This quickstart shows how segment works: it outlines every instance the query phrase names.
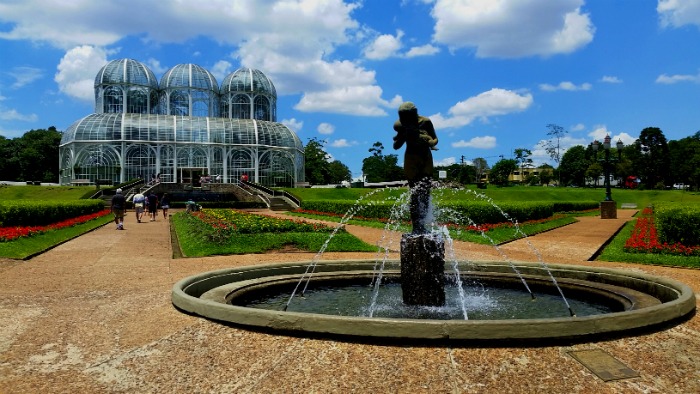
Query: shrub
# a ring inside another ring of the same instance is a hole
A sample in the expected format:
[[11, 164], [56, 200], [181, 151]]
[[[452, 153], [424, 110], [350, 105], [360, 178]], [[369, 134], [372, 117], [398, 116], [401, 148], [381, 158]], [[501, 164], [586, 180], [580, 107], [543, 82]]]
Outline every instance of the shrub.
[[654, 210], [655, 220], [659, 241], [663, 243], [679, 243], [685, 246], [696, 246], [700, 245], [700, 227], [696, 224], [700, 223], [700, 207], [696, 205], [666, 203], [655, 205]]
[[44, 225], [59, 222], [68, 219], [98, 212], [104, 208], [104, 202], [100, 200], [58, 201], [44, 201], [16, 200], [0, 203], [0, 226], [31, 226]]

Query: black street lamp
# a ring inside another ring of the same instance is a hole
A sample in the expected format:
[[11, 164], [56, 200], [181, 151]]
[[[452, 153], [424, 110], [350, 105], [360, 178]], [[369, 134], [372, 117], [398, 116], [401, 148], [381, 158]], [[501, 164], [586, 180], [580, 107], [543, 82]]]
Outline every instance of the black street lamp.
[[[619, 138], [616, 145], [618, 156], [617, 158], [610, 158], [611, 141], [611, 137], [607, 134], [602, 145], [605, 152], [604, 158], [600, 160], [603, 164], [605, 180], [606, 193], [604, 201], [601, 204], [601, 218], [605, 219], [608, 218], [617, 218], [616, 205], [612, 198], [610, 180], [611, 167], [612, 163], [621, 161], [621, 151], [624, 146], [623, 142]], [[591, 145], [593, 150], [596, 154], [597, 159], [597, 152], [601, 144], [596, 139]]]

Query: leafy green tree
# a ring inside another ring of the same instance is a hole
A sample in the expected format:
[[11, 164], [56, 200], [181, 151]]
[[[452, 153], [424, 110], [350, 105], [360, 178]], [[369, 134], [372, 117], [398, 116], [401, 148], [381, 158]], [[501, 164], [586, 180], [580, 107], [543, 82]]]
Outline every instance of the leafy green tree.
[[510, 174], [518, 168], [518, 164], [516, 160], [512, 159], [501, 159], [493, 165], [490, 171], [489, 176], [489, 182], [493, 184], [500, 185], [507, 185]]
[[394, 154], [384, 155], [383, 153], [384, 147], [381, 142], [375, 142], [372, 147], [368, 151], [373, 155], [364, 159], [362, 169], [366, 182], [383, 182], [401, 180], [405, 178], [403, 169], [398, 164], [398, 156]]
[[580, 145], [576, 145], [568, 149], [563, 155], [559, 167], [561, 183], [560, 185], [581, 185], [585, 184], [586, 172], [590, 164], [589, 160], [586, 153], [586, 148]]
[[587, 170], [585, 175], [588, 180], [593, 180], [595, 186], [598, 186], [598, 182], [601, 175], [602, 176], [604, 171], [603, 167], [600, 163], [596, 162], [592, 162], [589, 166]]
[[668, 144], [662, 131], [656, 127], [647, 127], [641, 131], [639, 138], [634, 143], [636, 153], [634, 157], [633, 166], [634, 170], [638, 173], [645, 188], [650, 189], [658, 189], [671, 184], [667, 178], [671, 168]]
[[434, 171], [433, 179], [439, 179], [438, 177], [439, 171], [446, 171], [447, 176], [446, 181], [451, 182], [455, 182], [459, 183], [463, 185], [475, 182], [476, 178], [476, 171], [473, 166], [457, 163], [447, 166], [435, 166]]
[[489, 168], [488, 164], [485, 158], [478, 157], [472, 160], [472, 161], [475, 172], [475, 177], [477, 182], [481, 182], [482, 176], [488, 172]]
[[326, 181], [329, 177], [329, 163], [330, 157], [324, 150], [325, 142], [314, 137], [309, 140], [304, 149], [305, 159], [305, 180], [311, 184], [326, 184]]
[[338, 184], [344, 181], [351, 181], [352, 178], [350, 169], [344, 164], [339, 161], [335, 160], [330, 162], [328, 166], [329, 176], [329, 183], [334, 184]]
[[59, 178], [59, 147], [62, 134], [53, 126], [46, 129], [30, 130], [20, 137], [9, 140], [4, 137], [0, 138], [0, 179], [11, 181], [24, 181], [58, 182]]
[[537, 167], [539, 171], [539, 178], [540, 184], [544, 185], [548, 185], [552, 180], [554, 175], [554, 168], [550, 165], [545, 163]]
[[700, 185], [700, 132], [696, 132], [693, 136], [688, 137], [675, 141], [669, 141], [668, 145], [671, 162], [671, 183], [682, 183], [689, 186], [692, 190], [697, 190]]

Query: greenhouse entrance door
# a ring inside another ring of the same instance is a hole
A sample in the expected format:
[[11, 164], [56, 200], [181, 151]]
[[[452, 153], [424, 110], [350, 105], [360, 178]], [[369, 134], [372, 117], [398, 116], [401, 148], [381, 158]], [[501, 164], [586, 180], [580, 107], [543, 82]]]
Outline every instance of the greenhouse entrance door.
[[201, 178], [206, 172], [206, 168], [180, 168], [180, 179], [181, 183], [186, 185], [190, 185], [194, 187], [201, 187]]

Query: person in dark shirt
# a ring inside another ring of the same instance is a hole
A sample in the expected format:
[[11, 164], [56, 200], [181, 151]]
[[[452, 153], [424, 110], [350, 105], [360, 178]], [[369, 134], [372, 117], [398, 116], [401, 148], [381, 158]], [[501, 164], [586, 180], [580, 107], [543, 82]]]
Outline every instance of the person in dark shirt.
[[126, 204], [126, 200], [123, 194], [121, 189], [117, 189], [116, 192], [111, 201], [111, 210], [114, 215], [114, 219], [116, 226], [116, 230], [124, 230], [123, 223], [124, 216]]
[[158, 199], [154, 192], [150, 192], [147, 199], [148, 201], [148, 208], [149, 214], [151, 217], [150, 221], [155, 221], [156, 219], [158, 209]]
[[160, 201], [164, 219], [168, 220], [169, 201], [169, 197], [167, 193], [164, 193]]

